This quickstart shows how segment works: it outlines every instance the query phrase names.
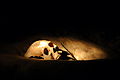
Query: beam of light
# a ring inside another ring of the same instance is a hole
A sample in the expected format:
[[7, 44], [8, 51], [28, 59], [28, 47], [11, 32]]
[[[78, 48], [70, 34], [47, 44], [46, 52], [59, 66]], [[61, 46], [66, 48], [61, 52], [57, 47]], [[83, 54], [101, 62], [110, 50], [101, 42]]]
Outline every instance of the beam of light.
[[[45, 40], [49, 40], [55, 44], [61, 49], [64, 51], [66, 51], [64, 47], [61, 45], [59, 41], [61, 41], [68, 50], [72, 53], [73, 53], [74, 57], [78, 60], [91, 60], [102, 59], [106, 59], [108, 56], [105, 50], [103, 49], [99, 46], [89, 42], [82, 40], [76, 39], [78, 38], [68, 37], [58, 37], [60, 38], [56, 37], [58, 38], [54, 37], [40, 37], [43, 38]], [[34, 48], [28, 49], [32, 55], [33, 52], [36, 53], [37, 56], [37, 52], [40, 52], [39, 49], [40, 48], [48, 45], [49, 44], [44, 41], [40, 42], [37, 42], [37, 45], [32, 45], [30, 46]]]
[[107, 53], [99, 46], [92, 43], [81, 40], [75, 38], [67, 37], [60, 37], [59, 40], [64, 43], [64, 45], [72, 54], [73, 52], [73, 54], [77, 60], [90, 60], [103, 59], [107, 58]]

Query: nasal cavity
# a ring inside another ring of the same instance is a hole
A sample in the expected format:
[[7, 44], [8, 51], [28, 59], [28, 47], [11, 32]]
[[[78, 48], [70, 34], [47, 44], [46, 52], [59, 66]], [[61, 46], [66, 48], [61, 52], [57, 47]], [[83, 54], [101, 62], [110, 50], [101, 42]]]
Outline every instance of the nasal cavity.
[[48, 55], [48, 51], [46, 47], [44, 50], [44, 54]]

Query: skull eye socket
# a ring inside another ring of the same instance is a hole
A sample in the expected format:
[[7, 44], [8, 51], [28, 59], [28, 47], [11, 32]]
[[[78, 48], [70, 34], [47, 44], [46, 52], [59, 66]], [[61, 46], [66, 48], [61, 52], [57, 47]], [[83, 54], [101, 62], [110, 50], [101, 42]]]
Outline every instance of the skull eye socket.
[[53, 43], [50, 42], [48, 45], [51, 47], [54, 47]]
[[44, 50], [44, 54], [48, 55], [48, 51], [46, 47]]

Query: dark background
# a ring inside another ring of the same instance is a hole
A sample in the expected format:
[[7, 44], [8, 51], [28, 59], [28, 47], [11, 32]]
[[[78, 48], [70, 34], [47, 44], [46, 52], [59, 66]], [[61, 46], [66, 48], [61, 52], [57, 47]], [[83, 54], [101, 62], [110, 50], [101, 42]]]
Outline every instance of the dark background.
[[44, 33], [48, 34], [61, 33], [61, 35], [68, 33], [79, 35], [84, 35], [88, 36], [91, 35], [87, 33], [89, 33], [93, 34], [93, 35], [97, 33], [101, 33], [103, 32], [106, 38], [110, 40], [117, 36], [118, 38], [119, 36], [119, 23], [117, 19], [115, 17], [107, 15], [96, 15], [78, 14], [73, 14], [73, 15], [65, 13], [66, 14], [62, 14], [60, 13], [58, 14], [41, 14], [41, 16], [33, 16], [35, 15], [30, 16], [26, 15], [14, 16], [9, 16], [9, 18], [8, 20], [8, 16], [0, 16], [0, 30], [1, 40], [10, 41], [14, 40], [14, 41], [20, 37], [32, 35], [37, 34]]
[[8, 24], [8, 16], [0, 16], [0, 24]]

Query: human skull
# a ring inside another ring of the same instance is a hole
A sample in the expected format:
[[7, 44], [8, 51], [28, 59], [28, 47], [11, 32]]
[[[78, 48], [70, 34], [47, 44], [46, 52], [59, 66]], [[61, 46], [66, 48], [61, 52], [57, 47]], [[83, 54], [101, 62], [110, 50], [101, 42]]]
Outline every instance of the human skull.
[[35, 41], [29, 48], [25, 54], [24, 56], [28, 58], [34, 58], [46, 60], [56, 60], [62, 55], [59, 55], [63, 52], [57, 47], [59, 46], [57, 46], [50, 41], [44, 40], [38, 40], [40, 41]]

